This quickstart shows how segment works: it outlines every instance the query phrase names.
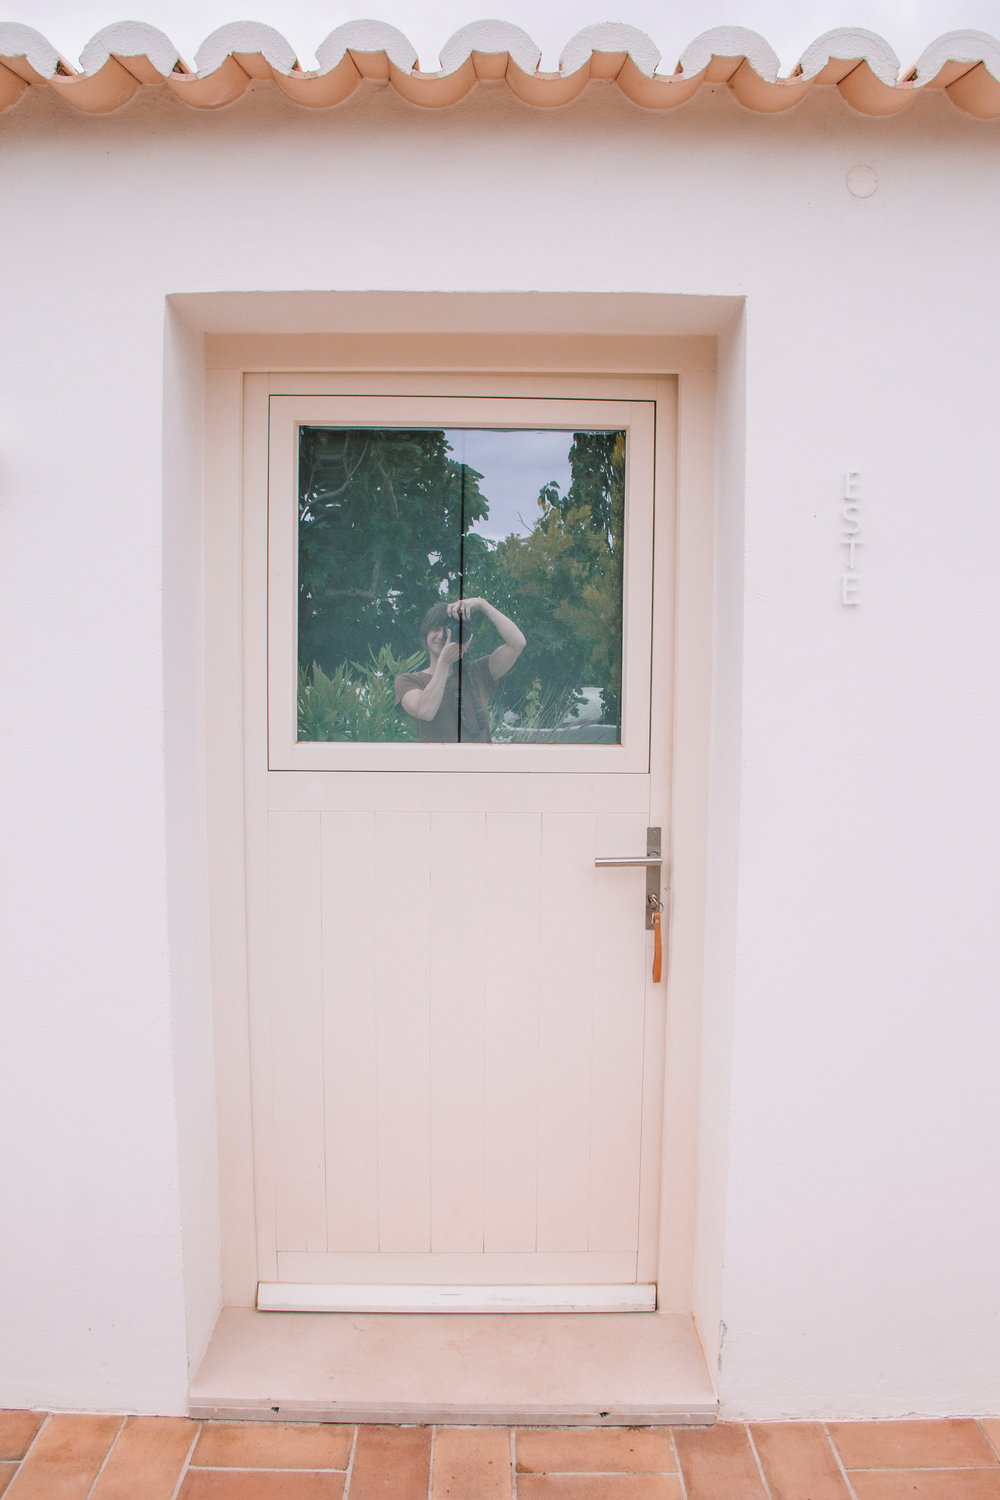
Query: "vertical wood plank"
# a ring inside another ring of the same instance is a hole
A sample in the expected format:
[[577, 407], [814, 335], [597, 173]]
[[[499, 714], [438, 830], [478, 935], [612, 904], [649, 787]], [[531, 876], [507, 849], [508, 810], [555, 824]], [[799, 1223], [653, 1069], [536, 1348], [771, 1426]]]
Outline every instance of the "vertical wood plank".
[[323, 815], [323, 877], [322, 884], [327, 1245], [331, 1251], [372, 1251], [378, 1248], [377, 1067], [375, 960], [375, 815], [370, 813], [327, 813]]
[[486, 874], [486, 1031], [484, 1167], [485, 1187], [484, 1248], [490, 1252], [526, 1252], [535, 1250], [537, 1231], [538, 1046], [541, 815], [537, 813], [491, 813], [487, 821]]
[[[595, 872], [594, 1021], [592, 1058], [589, 1247], [593, 1251], [637, 1251], [645, 1001], [645, 958], [650, 957], [651, 938], [645, 935], [645, 870], [612, 868]], [[646, 814], [599, 815], [597, 822], [597, 846], [602, 853], [640, 853], [646, 851]]]
[[269, 855], [270, 965], [275, 1146], [278, 1165], [275, 1184], [278, 1251], [326, 1249], [321, 926], [321, 860], [320, 819], [315, 813], [271, 813], [269, 820]]
[[269, 816], [265, 802], [266, 782], [260, 776], [248, 778], [246, 789], [246, 892], [247, 992], [251, 1097], [250, 1127], [253, 1159], [253, 1200], [255, 1253], [250, 1290], [251, 1303], [255, 1294], [258, 1279], [273, 1279], [277, 1273], [277, 1225], [276, 1184], [281, 1168], [277, 1153], [272, 1037], [275, 1019], [270, 984], [270, 924], [268, 841]]
[[425, 813], [397, 813], [376, 817], [376, 878], [377, 904], [375, 913], [379, 1218], [379, 1248], [388, 1251], [427, 1251], [430, 1247], [430, 932], [430, 816]]
[[481, 813], [435, 813], [431, 821], [431, 945], [430, 949], [431, 1077], [431, 1248], [436, 1251], [482, 1251], [483, 1243], [484, 908], [485, 898], [485, 815]]
[[594, 876], [596, 817], [592, 814], [562, 813], [542, 816], [542, 931], [540, 969], [538, 1112], [538, 1247], [539, 1251], [586, 1250], [588, 1237], [592, 1029], [593, 1024]]
[[[645, 1005], [643, 1094], [641, 1133], [638, 1229], [637, 1282], [658, 1281], [660, 1190], [663, 1157], [664, 1087], [664, 1061], [666, 1042], [667, 986], [647, 984]], [[669, 1307], [660, 1284], [658, 1299], [659, 1308]], [[664, 967], [668, 960], [665, 941]], [[689, 1304], [682, 1299], [680, 1306], [685, 1307]]]

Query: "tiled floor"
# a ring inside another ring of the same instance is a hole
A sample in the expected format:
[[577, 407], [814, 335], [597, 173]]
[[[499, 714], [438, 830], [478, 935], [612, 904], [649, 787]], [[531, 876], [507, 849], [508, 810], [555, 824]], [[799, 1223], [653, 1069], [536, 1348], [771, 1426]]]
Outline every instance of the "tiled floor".
[[561, 1428], [529, 1429], [201, 1423], [184, 1419], [0, 1412], [0, 1492], [9, 1500], [904, 1500], [1000, 1500], [1000, 1418], [816, 1423], [720, 1424], [713, 1428]]

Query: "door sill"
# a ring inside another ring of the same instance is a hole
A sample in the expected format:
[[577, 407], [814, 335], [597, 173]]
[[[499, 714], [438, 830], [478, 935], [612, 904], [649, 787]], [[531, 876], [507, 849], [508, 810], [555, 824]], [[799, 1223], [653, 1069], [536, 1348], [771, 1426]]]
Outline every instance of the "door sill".
[[257, 1309], [262, 1312], [409, 1313], [571, 1313], [575, 1312], [640, 1313], [656, 1311], [656, 1284], [554, 1286], [550, 1285], [360, 1285], [262, 1282], [258, 1284]]
[[231, 1307], [223, 1311], [190, 1392], [190, 1415], [203, 1419], [495, 1425], [614, 1426], [712, 1424], [718, 1404], [691, 1316], [680, 1313], [525, 1313], [509, 1314], [283, 1313]]

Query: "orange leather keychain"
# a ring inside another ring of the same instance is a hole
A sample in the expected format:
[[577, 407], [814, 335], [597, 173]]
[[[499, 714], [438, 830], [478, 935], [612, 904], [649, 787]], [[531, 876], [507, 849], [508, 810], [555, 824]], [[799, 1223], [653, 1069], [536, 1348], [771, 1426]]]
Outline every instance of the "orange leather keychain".
[[663, 915], [663, 901], [652, 891], [645, 897], [652, 909], [652, 983], [660, 985], [660, 976], [663, 972], [663, 926], [661, 926], [661, 915]]

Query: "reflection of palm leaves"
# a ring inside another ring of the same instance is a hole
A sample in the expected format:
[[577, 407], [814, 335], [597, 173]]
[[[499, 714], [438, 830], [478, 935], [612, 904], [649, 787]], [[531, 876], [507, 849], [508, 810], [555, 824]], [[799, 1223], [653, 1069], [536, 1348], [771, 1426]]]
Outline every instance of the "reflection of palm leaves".
[[416, 738], [412, 721], [397, 709], [395, 703], [395, 677], [401, 673], [418, 670], [425, 657], [422, 651], [400, 660], [385, 646], [366, 664], [354, 662], [337, 666], [329, 675], [314, 661], [310, 670], [300, 669], [298, 679], [298, 740], [303, 741], [371, 742], [406, 741]]

